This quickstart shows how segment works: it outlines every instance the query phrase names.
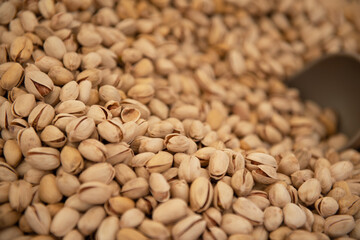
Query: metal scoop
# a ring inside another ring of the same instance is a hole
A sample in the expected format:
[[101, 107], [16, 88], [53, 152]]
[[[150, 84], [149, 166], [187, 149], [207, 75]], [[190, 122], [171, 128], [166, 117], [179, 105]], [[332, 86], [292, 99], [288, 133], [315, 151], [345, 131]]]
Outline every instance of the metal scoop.
[[288, 82], [291, 87], [299, 88], [302, 98], [312, 100], [324, 107], [325, 106], [330, 107], [335, 110], [339, 117], [339, 130], [347, 135], [350, 140], [345, 148], [360, 148], [360, 57], [356, 55], [343, 53], [339, 53], [323, 57], [307, 66], [295, 75], [290, 78]]

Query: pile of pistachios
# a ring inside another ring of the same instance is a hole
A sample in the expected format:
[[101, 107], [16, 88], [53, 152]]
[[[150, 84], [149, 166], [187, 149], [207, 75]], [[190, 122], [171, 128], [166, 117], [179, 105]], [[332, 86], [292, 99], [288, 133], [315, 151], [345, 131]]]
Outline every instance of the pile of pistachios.
[[49, 240], [54, 239], [141, 240], [145, 239], [208, 240], [293, 240], [360, 239], [360, 153], [354, 149], [345, 149], [348, 137], [337, 131], [338, 118], [333, 110], [321, 107], [314, 102], [301, 100], [301, 93], [296, 89], [288, 88], [284, 79], [299, 70], [308, 62], [329, 53], [340, 52], [360, 53], [360, 3], [355, 1], [327, 0], [137, 0], [3, 0], [0, 6], [0, 240]]

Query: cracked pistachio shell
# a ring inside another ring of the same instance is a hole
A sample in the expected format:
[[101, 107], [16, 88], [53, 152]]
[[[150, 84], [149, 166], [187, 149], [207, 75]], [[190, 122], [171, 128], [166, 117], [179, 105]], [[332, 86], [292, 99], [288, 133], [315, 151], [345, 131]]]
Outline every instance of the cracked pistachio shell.
[[185, 158], [181, 161], [178, 172], [178, 176], [180, 180], [184, 180], [188, 183], [190, 183], [200, 176], [200, 168], [201, 170], [200, 162], [198, 158], [194, 156], [190, 156], [189, 158]]
[[209, 180], [203, 177], [199, 177], [193, 181], [190, 187], [190, 206], [193, 211], [200, 213], [208, 209], [211, 204], [213, 200], [213, 188]]
[[71, 142], [79, 142], [83, 140], [88, 139], [93, 133], [95, 129], [95, 124], [94, 120], [85, 116], [74, 119], [72, 120], [71, 120], [66, 127], [65, 131], [66, 131], [68, 139]]
[[97, 129], [99, 133], [100, 136], [109, 142], [113, 143], [117, 143], [122, 141], [124, 137], [124, 128], [123, 124], [119, 121], [115, 120], [106, 120], [97, 125]]
[[29, 115], [28, 118], [29, 125], [36, 129], [37, 131], [42, 130], [51, 123], [54, 118], [55, 114], [55, 110], [54, 109], [51, 105], [45, 103], [41, 103], [34, 107], [33, 109]]
[[79, 188], [77, 193], [79, 194], [79, 199], [87, 203], [92, 204], [104, 204], [111, 197], [112, 189], [109, 185], [99, 182], [91, 181], [93, 182], [88, 182], [81, 184]]
[[62, 113], [67, 113], [72, 114], [76, 116], [83, 116], [86, 112], [86, 107], [84, 103], [78, 100], [67, 100], [60, 103], [56, 106], [56, 112], [57, 114]]
[[11, 58], [13, 61], [17, 61], [22, 63], [25, 62], [31, 58], [31, 55], [33, 51], [33, 44], [31, 40], [31, 39], [26, 36], [18, 36], [20, 37], [16, 37], [12, 43], [11, 42], [9, 54]]
[[42, 141], [43, 142], [50, 147], [59, 148], [64, 146], [67, 140], [67, 138], [63, 132], [60, 129], [53, 125], [49, 125], [47, 126], [46, 126], [42, 132], [41, 131], [40, 137]]
[[41, 100], [53, 90], [54, 86], [53, 82], [52, 81], [48, 75], [40, 71], [30, 71], [25, 73], [25, 79], [24, 84], [27, 91], [32, 94], [35, 95], [36, 99]]
[[93, 165], [85, 169], [79, 176], [79, 180], [82, 182], [98, 181], [103, 183], [108, 184], [114, 179], [115, 175], [115, 171], [114, 167], [110, 164], [106, 162], [102, 163], [96, 163]]
[[227, 184], [221, 181], [218, 181], [214, 188], [214, 195], [213, 204], [215, 207], [216, 208], [220, 210], [226, 210], [230, 208], [232, 204], [234, 192], [232, 188]]
[[45, 235], [49, 234], [51, 221], [51, 217], [48, 209], [44, 204], [40, 203], [35, 203], [32, 205], [27, 207], [27, 208], [24, 214], [26, 220], [29, 225], [34, 232], [41, 235]]
[[4, 129], [9, 127], [9, 123], [13, 121], [14, 117], [11, 111], [11, 103], [8, 101], [6, 101], [2, 103], [0, 107], [0, 127]]
[[170, 199], [170, 186], [169, 184], [163, 175], [159, 173], [151, 173], [149, 180], [149, 184], [150, 192], [155, 199], [159, 202], [164, 202]]
[[176, 133], [173, 133], [166, 135], [164, 139], [164, 143], [167, 149], [172, 152], [178, 153], [185, 152], [188, 150], [189, 146], [189, 141], [187, 137], [183, 135]]
[[86, 139], [79, 144], [78, 149], [82, 156], [88, 160], [94, 162], [102, 162], [106, 161], [107, 155], [107, 151], [105, 145], [101, 142], [95, 139]]
[[210, 177], [216, 180], [218, 180], [225, 176], [226, 172], [227, 172], [229, 164], [229, 158], [228, 156], [225, 152], [220, 150], [216, 150], [211, 156], [209, 160], [209, 164], [208, 168]]
[[108, 120], [112, 118], [112, 115], [110, 111], [106, 108], [102, 106], [98, 105], [92, 105], [87, 112], [87, 116], [95, 120], [95, 124], [98, 124], [105, 120]]
[[[114, 143], [106, 144], [105, 146], [107, 150], [108, 154], [107, 162], [113, 165], [115, 165], [119, 163], [126, 162], [126, 163], [131, 161], [134, 157], [134, 153], [132, 149], [125, 143], [121, 142], [119, 143]], [[139, 155], [138, 153], [137, 157]]]
[[54, 126], [58, 127], [60, 130], [65, 132], [66, 128], [67, 125], [73, 120], [77, 118], [77, 117], [71, 114], [64, 113], [60, 113], [55, 116], [52, 122]]
[[241, 216], [246, 219], [255, 226], [258, 225], [262, 225], [264, 221], [264, 214], [262, 210], [254, 203], [246, 198], [242, 197], [240, 197], [233, 203], [232, 207], [235, 213]]
[[138, 178], [132, 179], [126, 182], [122, 188], [121, 193], [123, 196], [128, 197], [131, 199], [137, 199], [146, 196], [149, 192], [149, 185], [146, 179], [139, 177]]
[[271, 155], [259, 152], [253, 152], [245, 156], [246, 161], [246, 165], [249, 170], [254, 170], [258, 169], [257, 165], [265, 165], [270, 166], [276, 169], [277, 167], [277, 163], [274, 157], [271, 156]]
[[155, 172], [159, 172], [159, 173], [163, 172], [167, 170], [172, 167], [173, 161], [173, 155], [170, 153], [164, 151], [160, 151], [148, 161], [147, 161], [146, 165], [146, 169], [151, 173]]
[[33, 148], [28, 151], [25, 160], [27, 162], [33, 167], [40, 170], [53, 170], [57, 168], [60, 164], [60, 153], [57, 149], [48, 147], [35, 147], [37, 148]]
[[227, 172], [231, 177], [237, 170], [245, 168], [245, 159], [241, 153], [229, 149], [225, 149], [224, 152], [228, 155], [229, 159], [229, 164]]
[[353, 217], [349, 215], [335, 215], [327, 218], [326, 218], [324, 226], [324, 233], [333, 238], [340, 237], [347, 234], [348, 233], [353, 230], [355, 226], [355, 222]]
[[241, 169], [235, 172], [231, 179], [231, 185], [235, 192], [238, 197], [239, 195], [239, 197], [248, 195], [251, 191], [254, 185], [254, 181], [252, 175], [248, 170], [244, 168], [245, 169]]
[[316, 210], [321, 216], [325, 217], [325, 218], [330, 216], [336, 214], [339, 208], [339, 204], [338, 203], [334, 198], [330, 197], [326, 197], [322, 198], [319, 198], [314, 204]]
[[255, 181], [259, 183], [266, 184], [271, 184], [277, 181], [277, 175], [276, 170], [274, 167], [267, 165], [258, 165], [258, 169], [252, 171], [252, 175]]
[[33, 148], [40, 147], [41, 147], [41, 141], [34, 129], [35, 128], [29, 127], [31, 128], [26, 128], [19, 131], [17, 137], [17, 141], [19, 144], [22, 154], [26, 157], [29, 150]]
[[32, 185], [29, 183], [23, 180], [19, 180], [19, 181], [12, 182], [9, 189], [9, 202], [12, 208], [18, 212], [21, 212], [27, 208], [31, 202], [33, 197], [32, 189]]
[[194, 239], [194, 240], [199, 238], [201, 234], [205, 231], [206, 226], [206, 222], [202, 219], [200, 215], [194, 214], [183, 219], [175, 224], [171, 231], [172, 231], [172, 237], [177, 240], [183, 240]]
[[11, 107], [11, 111], [14, 116], [17, 117], [23, 118], [29, 116], [30, 112], [32, 111], [36, 104], [35, 98], [34, 95], [30, 94], [22, 94], [16, 98]]
[[64, 146], [60, 154], [60, 158], [62, 169], [66, 172], [70, 174], [78, 174], [84, 167], [84, 161], [80, 153], [76, 148], [69, 146]]

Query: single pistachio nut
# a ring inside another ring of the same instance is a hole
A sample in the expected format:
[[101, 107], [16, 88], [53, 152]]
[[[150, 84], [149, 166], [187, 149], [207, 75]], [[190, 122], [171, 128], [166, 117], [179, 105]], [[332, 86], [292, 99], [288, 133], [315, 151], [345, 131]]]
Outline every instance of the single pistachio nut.
[[324, 217], [328, 217], [334, 215], [338, 211], [339, 207], [339, 205], [335, 199], [331, 197], [326, 197], [322, 198], [319, 198], [314, 204], [316, 210], [319, 214], [320, 215]]
[[283, 221], [283, 212], [281, 208], [274, 206], [268, 206], [264, 211], [264, 225], [267, 231], [271, 232], [279, 228]]
[[20, 147], [16, 140], [8, 140], [4, 143], [3, 150], [3, 154], [5, 158], [6, 163], [7, 163], [12, 166], [15, 167], [21, 162], [23, 156], [22, 155]]
[[79, 176], [79, 180], [82, 182], [98, 181], [103, 183], [108, 184], [112, 181], [115, 176], [115, 171], [114, 167], [110, 164], [106, 162], [102, 163], [96, 163], [93, 165], [87, 168], [83, 171], [81, 173]]
[[57, 58], [57, 59], [61, 60], [66, 52], [66, 48], [63, 41], [58, 37], [56, 36], [51, 36], [44, 41], [43, 47], [46, 54], [47, 55], [51, 57]]
[[150, 173], [157, 172], [161, 173], [167, 170], [172, 167], [173, 161], [173, 155], [170, 153], [164, 151], [160, 151], [151, 158], [146, 164], [146, 168]]
[[128, 197], [132, 199], [137, 199], [146, 196], [149, 192], [149, 184], [146, 179], [139, 177], [137, 178], [136, 178], [126, 182], [122, 188], [121, 193], [123, 196]]
[[119, 226], [119, 220], [117, 217], [113, 216], [108, 216], [102, 221], [96, 232], [96, 239], [101, 240], [112, 239], [116, 239], [116, 233], [118, 232]]
[[44, 204], [40, 203], [35, 203], [32, 205], [27, 207], [27, 208], [24, 214], [26, 220], [33, 231], [38, 234], [45, 235], [49, 234], [51, 221], [51, 217], [49, 211]]
[[79, 145], [78, 149], [82, 156], [88, 160], [90, 161], [97, 162], [103, 162], [106, 160], [107, 156], [107, 151], [105, 145], [101, 142], [95, 139], [87, 139], [82, 141]]
[[57, 186], [59, 190], [61, 193], [62, 194], [67, 197], [71, 196], [74, 194], [76, 194], [77, 190], [80, 185], [80, 183], [79, 179], [75, 176], [64, 171], [65, 170], [59, 169], [57, 174], [56, 179]]
[[92, 204], [104, 204], [111, 196], [112, 190], [111, 186], [105, 184], [100, 182], [96, 182], [95, 181], [91, 182], [88, 182], [81, 184], [79, 188], [77, 193], [79, 194], [79, 199], [87, 203]]
[[178, 176], [180, 180], [184, 180], [188, 183], [190, 183], [192, 182], [200, 176], [200, 168], [201, 170], [200, 162], [198, 158], [194, 156], [190, 156], [189, 158], [186, 158], [181, 161], [178, 172]]
[[31, 202], [33, 197], [32, 194], [32, 185], [29, 183], [23, 180], [17, 180], [19, 181], [12, 182], [9, 189], [9, 202], [12, 208], [18, 212], [22, 212], [24, 210], [29, 206]]
[[47, 145], [51, 147], [57, 148], [61, 148], [62, 147], [66, 144], [67, 138], [63, 132], [60, 129], [53, 125], [49, 125], [44, 128], [45, 129], [41, 132], [40, 137], [41, 141], [45, 143]]
[[71, 208], [67, 207], [63, 207], [54, 217], [52, 220], [50, 227], [50, 232], [56, 236], [60, 237], [64, 236], [74, 228], [78, 222], [80, 218], [80, 214], [75, 210]]
[[57, 186], [56, 179], [55, 175], [51, 174], [47, 174], [41, 178], [38, 191], [39, 196], [40, 200], [48, 204], [59, 203], [63, 197]]
[[123, 124], [119, 121], [115, 120], [106, 120], [97, 125], [97, 129], [101, 137], [108, 141], [109, 142], [113, 143], [117, 143], [122, 141], [124, 137], [124, 128]]
[[215, 207], [216, 208], [220, 210], [225, 210], [230, 209], [232, 204], [234, 192], [231, 186], [221, 181], [218, 181], [214, 188], [214, 195], [213, 204]]
[[310, 205], [314, 203], [320, 196], [321, 192], [321, 187], [320, 183], [317, 179], [313, 178], [311, 178], [301, 185], [298, 190], [298, 195], [301, 201], [303, 201], [306, 205]]
[[24, 84], [27, 91], [32, 94], [39, 100], [43, 100], [46, 95], [47, 95], [53, 90], [54, 86], [53, 82], [48, 75], [40, 71], [30, 71], [25, 73], [25, 79]]
[[129, 167], [129, 166], [123, 163], [119, 163], [121, 164], [117, 164], [114, 166], [115, 172], [115, 177], [118, 183], [122, 185], [131, 180], [136, 178], [137, 176], [133, 169]]
[[306, 215], [304, 211], [297, 205], [292, 203], [289, 203], [284, 206], [283, 211], [284, 217], [284, 221], [285, 225], [292, 229], [296, 229], [302, 227], [306, 222]]
[[[132, 208], [127, 210], [121, 216], [119, 224], [121, 228], [135, 228], [139, 226], [145, 218], [145, 214], [140, 210], [136, 208]], [[160, 222], [159, 220], [158, 222]]]
[[219, 150], [216, 150], [211, 156], [209, 160], [209, 165], [208, 170], [209, 168], [209, 173], [210, 177], [216, 180], [218, 180], [222, 178], [226, 173], [228, 169], [229, 163], [229, 158], [227, 154], [223, 151]]
[[238, 215], [230, 213], [227, 213], [223, 215], [221, 223], [221, 227], [228, 235], [237, 234], [248, 234], [252, 232], [253, 231], [253, 227], [249, 221], [242, 217]]
[[35, 147], [37, 148], [33, 148], [28, 151], [25, 160], [27, 162], [33, 167], [40, 170], [53, 170], [57, 168], [60, 164], [60, 153], [57, 149], [48, 147]]
[[84, 103], [78, 100], [68, 100], [61, 102], [56, 108], [56, 112], [57, 114], [62, 113], [67, 113], [72, 114], [76, 116], [81, 116], [85, 115], [86, 111], [86, 107]]
[[97, 124], [98, 124], [105, 120], [110, 120], [112, 117], [112, 115], [110, 111], [106, 108], [102, 106], [98, 105], [92, 105], [87, 112], [87, 114], [86, 115], [91, 118], [94, 119], [96, 125]]
[[183, 200], [187, 203], [188, 203], [189, 199], [189, 186], [185, 180], [179, 180], [175, 179], [170, 182], [170, 190], [172, 198], [179, 198]]
[[262, 225], [264, 221], [264, 214], [262, 210], [254, 203], [250, 200], [246, 198], [242, 197], [240, 197], [233, 203], [232, 207], [235, 213], [242, 217], [246, 219], [255, 226], [260, 225]]
[[286, 190], [286, 185], [282, 183], [276, 183], [272, 185], [271, 185], [268, 193], [270, 202], [273, 206], [277, 206], [278, 207], [283, 208], [286, 204], [291, 202], [291, 197], [287, 189]]
[[133, 228], [121, 228], [116, 234], [116, 239], [118, 240], [122, 239], [135, 240], [147, 240], [148, 238], [143, 235], [140, 231], [136, 230]]
[[206, 222], [202, 219], [200, 215], [194, 214], [193, 214], [177, 222], [173, 227], [171, 231], [172, 233], [172, 237], [177, 240], [194, 239], [198, 239], [205, 230], [206, 226]]
[[355, 226], [355, 222], [353, 217], [349, 215], [335, 215], [329, 217], [325, 219], [324, 229], [324, 233], [333, 238], [341, 237], [341, 236], [345, 235], [353, 230]]
[[16, 37], [12, 43], [11, 42], [9, 54], [11, 58], [13, 61], [17, 61], [22, 63], [25, 62], [30, 59], [31, 55], [33, 52], [33, 44], [30, 38], [29, 38], [25, 36], [18, 36], [20, 37]]
[[60, 154], [60, 158], [62, 169], [66, 172], [72, 174], [78, 174], [84, 167], [84, 161], [80, 153], [76, 148], [69, 146], [64, 146]]
[[354, 215], [359, 211], [360, 207], [360, 197], [356, 195], [347, 195], [338, 200], [339, 208], [339, 213], [342, 214]]
[[213, 188], [209, 180], [203, 177], [199, 177], [193, 181], [190, 187], [190, 206], [193, 211], [200, 213], [208, 209], [213, 200]]
[[1, 88], [2, 88], [9, 91], [20, 85], [22, 83], [24, 76], [24, 70], [22, 66], [18, 63], [12, 63], [8, 68], [2, 75], [1, 73], [0, 84]]
[[106, 216], [105, 209], [101, 206], [97, 206], [93, 207], [88, 210], [82, 215], [77, 223], [77, 227], [81, 233], [85, 236], [87, 236], [96, 231], [96, 230], [100, 225], [103, 220]]
[[73, 81], [68, 81], [70, 82], [65, 83], [63, 87], [61, 89], [59, 97], [60, 101], [65, 102], [63, 101], [71, 100], [75, 100], [78, 98], [80, 90], [79, 88], [79, 84], [77, 82]]
[[245, 168], [243, 169], [237, 170], [234, 174], [231, 179], [231, 185], [234, 190], [234, 191], [238, 197], [239, 195], [239, 197], [248, 195], [251, 191], [254, 185], [254, 181], [251, 173]]
[[43, 129], [50, 124], [53, 120], [55, 115], [55, 111], [53, 107], [51, 105], [44, 103], [40, 103], [36, 106], [35, 106], [29, 115], [28, 118], [29, 125], [38, 131]]
[[17, 141], [19, 144], [22, 154], [26, 157], [29, 150], [33, 148], [40, 147], [41, 147], [41, 141], [34, 129], [35, 128], [29, 127], [31, 128], [27, 128], [20, 130], [17, 136]]
[[71, 142], [79, 142], [83, 140], [88, 139], [93, 133], [95, 129], [95, 123], [93, 119], [86, 116], [76, 118], [70, 121], [66, 126], [65, 130], [67, 134], [68, 140]]

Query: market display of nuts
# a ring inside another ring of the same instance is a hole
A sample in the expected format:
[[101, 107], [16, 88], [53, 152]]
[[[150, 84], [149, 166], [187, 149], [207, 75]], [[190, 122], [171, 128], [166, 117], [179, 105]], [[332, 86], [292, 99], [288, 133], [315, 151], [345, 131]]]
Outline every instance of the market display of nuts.
[[93, 1], [77, 0], [46, 0], [30, 1], [8, 0], [0, 3], [0, 239], [8, 240], [37, 239], [179, 239], [189, 240], [204, 239], [359, 239], [360, 213], [360, 153], [355, 149], [343, 149], [349, 139], [337, 129], [339, 120], [335, 111], [308, 100], [302, 100], [300, 91], [287, 86], [286, 79], [312, 61], [327, 54], [340, 52], [359, 53], [360, 5], [357, 1], [293, 0], [254, 0], [250, 1], [210, 0]]

